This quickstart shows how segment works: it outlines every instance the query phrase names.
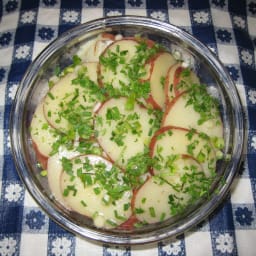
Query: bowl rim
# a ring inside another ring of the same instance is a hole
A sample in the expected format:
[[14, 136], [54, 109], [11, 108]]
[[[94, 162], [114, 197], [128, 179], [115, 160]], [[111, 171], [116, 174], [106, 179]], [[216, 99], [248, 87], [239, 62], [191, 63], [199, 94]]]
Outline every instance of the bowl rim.
[[[218, 58], [201, 42], [187, 32], [171, 24], [150, 18], [139, 16], [126, 15], [128, 16], [118, 16], [102, 18], [90, 21], [79, 25], [65, 32], [54, 40], [32, 61], [24, 75], [17, 90], [15, 98], [13, 102], [10, 118], [10, 133], [12, 153], [17, 171], [20, 177], [30, 194], [45, 213], [53, 220], [65, 229], [81, 237], [101, 242], [115, 244], [142, 244], [154, 242], [178, 235], [190, 229], [208, 217], [222, 202], [228, 193], [233, 180], [241, 163], [245, 147], [245, 128], [244, 115], [239, 95], [236, 87], [225, 68]], [[26, 92], [30, 85], [33, 78], [33, 74], [41, 69], [43, 63], [52, 53], [56, 49], [60, 49], [63, 45], [76, 39], [83, 31], [90, 32], [97, 29], [108, 28], [114, 26], [124, 26], [122, 25], [143, 26], [156, 30], [160, 30], [167, 33], [171, 33], [193, 46], [196, 51], [203, 54], [207, 54], [209, 63], [213, 67], [216, 72], [220, 72], [225, 80], [221, 81], [226, 85], [235, 102], [233, 110], [238, 116], [235, 122], [236, 130], [234, 134], [241, 143], [232, 149], [236, 157], [230, 167], [230, 171], [226, 178], [228, 186], [223, 186], [217, 194], [208, 202], [201, 207], [199, 212], [188, 221], [179, 226], [175, 229], [162, 228], [159, 232], [152, 231], [142, 237], [139, 235], [129, 235], [131, 234], [122, 235], [110, 232], [106, 233], [96, 230], [85, 229], [76, 225], [56, 210], [51, 202], [46, 201], [42, 193], [36, 185], [29, 179], [29, 175], [26, 164], [22, 156], [18, 153], [18, 149], [23, 149], [22, 140], [23, 135], [17, 132], [17, 127], [21, 126], [23, 118], [19, 113], [19, 109], [24, 106], [26, 99]], [[214, 208], [211, 204], [214, 203]]]

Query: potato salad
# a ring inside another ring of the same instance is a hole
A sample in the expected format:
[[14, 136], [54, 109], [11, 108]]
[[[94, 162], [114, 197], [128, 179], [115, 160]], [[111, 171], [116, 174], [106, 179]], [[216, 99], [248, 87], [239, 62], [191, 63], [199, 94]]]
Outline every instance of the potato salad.
[[110, 229], [115, 228], [130, 229], [154, 223], [161, 222], [185, 212], [188, 206], [196, 204], [200, 199], [208, 197], [213, 183], [216, 177], [216, 162], [223, 157], [222, 150], [224, 146], [223, 127], [218, 100], [208, 93], [206, 84], [202, 84], [194, 69], [188, 66], [172, 52], [161, 45], [149, 39], [138, 36], [130, 37], [108, 34], [102, 34], [96, 38], [85, 43], [73, 57], [72, 64], [61, 71], [57, 66], [54, 77], [49, 78], [47, 93], [35, 110], [30, 126], [31, 136], [43, 179], [47, 179], [50, 190], [54, 198], [69, 210], [90, 218], [96, 227]]

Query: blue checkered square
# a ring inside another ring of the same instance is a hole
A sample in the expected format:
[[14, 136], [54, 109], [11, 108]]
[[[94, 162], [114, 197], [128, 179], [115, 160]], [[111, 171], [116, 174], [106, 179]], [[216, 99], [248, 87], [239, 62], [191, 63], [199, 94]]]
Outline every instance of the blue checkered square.
[[[1, 0], [0, 5], [0, 151], [0, 255], [29, 255], [33, 252], [38, 250], [38, 256], [49, 255], [102, 255], [106, 256], [119, 255], [127, 256], [134, 255], [165, 256], [226, 255], [230, 256], [239, 255], [255, 255], [256, 223], [256, 174], [255, 170], [256, 156], [256, 58], [255, 54], [256, 38], [256, 0], [250, 0], [188, 0], [87, 0], [35, 0], [31, 1], [19, 0]], [[70, 233], [48, 218], [32, 198], [29, 198], [16, 170], [11, 153], [9, 130], [9, 122], [11, 107], [19, 84], [27, 68], [40, 51], [59, 35], [85, 21], [95, 18], [93, 14], [97, 14], [97, 18], [104, 16], [124, 15], [129, 12], [135, 15], [143, 15], [174, 24], [192, 34], [210, 48], [220, 58], [239, 90], [248, 122], [248, 141], [246, 147], [245, 158], [236, 178], [232, 191], [227, 198], [209, 218], [199, 224], [188, 233], [169, 241], [163, 241], [146, 246], [137, 247], [127, 246], [114, 246], [92, 243], [86, 240], [82, 240]], [[31, 248], [35, 245], [30, 242], [32, 236], [38, 243], [36, 248]], [[197, 241], [201, 244], [195, 247], [193, 241]], [[199, 253], [200, 247], [205, 249]], [[198, 241], [198, 237], [203, 240]]]

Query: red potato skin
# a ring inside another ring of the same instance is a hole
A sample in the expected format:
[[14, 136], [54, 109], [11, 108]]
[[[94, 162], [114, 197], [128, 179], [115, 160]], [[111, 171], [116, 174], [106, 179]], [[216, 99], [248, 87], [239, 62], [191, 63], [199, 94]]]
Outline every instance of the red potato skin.
[[[138, 219], [136, 217], [135, 213], [133, 213], [128, 220], [124, 222], [124, 223], [119, 226], [121, 228], [128, 229], [128, 230], [133, 228], [135, 223], [139, 222], [138, 221]], [[138, 191], [139, 191], [139, 188], [133, 191], [133, 195], [131, 201], [131, 207], [133, 212], [134, 212], [135, 201], [136, 196]]]
[[[141, 82], [145, 82], [150, 81], [150, 79], [154, 66], [154, 62], [157, 57], [159, 54], [159, 53], [155, 55], [149, 59], [146, 63], [146, 65], [150, 65], [149, 73], [149, 77], [147, 79], [143, 80], [141, 80]], [[151, 93], [150, 93], [147, 99], [146, 98], [146, 103], [153, 107], [155, 109], [159, 109], [160, 111], [161, 107], [159, 105], [154, 99]], [[152, 44], [151, 48], [153, 46]]]
[[174, 130], [172, 129], [187, 131], [187, 132], [190, 130], [182, 127], [173, 126], [169, 125], [171, 126], [166, 126], [162, 127], [157, 131], [155, 133], [152, 138], [150, 142], [149, 147], [150, 153], [149, 151], [150, 157], [153, 157], [154, 151], [154, 147], [158, 139], [158, 136], [165, 132], [169, 130]]
[[115, 35], [108, 33], [102, 33], [102, 38], [105, 39], [109, 39], [114, 41], [115, 39]]
[[129, 37], [125, 37], [121, 39], [117, 40], [114, 41], [117, 41], [126, 39], [131, 40], [133, 40], [139, 43], [144, 42], [145, 42], [148, 47], [151, 48], [156, 44], [155, 42], [150, 39], [146, 38], [135, 37], [131, 37], [127, 36]]
[[151, 105], [153, 108], [153, 109], [160, 110], [162, 109], [160, 105], [159, 107], [159, 103], [158, 105], [157, 103], [154, 99], [151, 93], [148, 98], [146, 100], [147, 104]]
[[171, 73], [173, 68], [174, 70], [174, 66], [172, 66], [168, 69], [167, 73], [164, 86], [164, 90], [166, 98], [165, 103], [167, 106], [170, 100], [168, 94], [171, 85], [174, 86], [173, 83], [173, 81], [170, 81], [170, 71]]
[[151, 66], [152, 64], [152, 67], [151, 69], [152, 71], [155, 63], [155, 60], [161, 55], [165, 52], [163, 51], [159, 51], [161, 52], [158, 52], [150, 58], [147, 62], [148, 64], [149, 62]]
[[203, 168], [200, 162], [194, 157], [190, 155], [186, 154], [182, 154], [182, 158], [185, 159], [193, 159], [196, 163], [197, 161], [198, 166], [199, 164], [200, 166], [203, 171]]
[[[114, 43], [125, 40], [132, 40], [139, 43], [143, 40], [138, 38], [132, 37], [125, 37], [117, 40], [116, 41], [114, 36], [110, 34], [106, 34], [106, 37], [103, 34], [103, 38], [109, 38], [110, 39], [114, 41], [103, 51], [101, 55], [105, 55], [109, 47]], [[103, 86], [103, 84], [101, 78], [101, 66], [99, 63], [98, 68], [98, 76], [99, 80], [98, 81], [101, 86]], [[151, 48], [154, 46], [155, 42], [151, 41], [153, 40], [147, 39], [145, 41], [148, 47]]]
[[33, 141], [32, 143], [36, 156], [37, 161], [39, 162], [43, 169], [47, 169], [47, 165], [48, 157], [47, 157], [40, 153], [40, 150], [39, 152], [37, 144]]
[[[95, 112], [96, 116], [100, 110], [108, 101], [112, 99], [113, 98], [109, 98], [107, 99], [103, 102], [102, 102]], [[138, 102], [136, 103], [142, 108], [146, 108], [142, 103]], [[121, 96], [118, 98], [126, 98], [122, 96]]]
[[[161, 51], [159, 52], [149, 59], [147, 63], [148, 64], [150, 65], [150, 72], [149, 72], [150, 74], [148, 79], [146, 80], [149, 81], [150, 81], [151, 75], [153, 71], [154, 67], [155, 61], [164, 51]], [[161, 110], [162, 108], [154, 99], [151, 93], [150, 92], [148, 99], [147, 97], [146, 102], [150, 105], [155, 109]]]
[[145, 65], [149, 65], [150, 66], [149, 70], [149, 74], [147, 79], [141, 79], [141, 82], [145, 82], [150, 80], [150, 77], [152, 73], [154, 65], [154, 61], [157, 56], [157, 55], [154, 56], [150, 58], [150, 59], [146, 61]]
[[155, 45], [155, 42], [149, 39], [148, 39], [145, 41], [148, 47], [151, 48]]
[[176, 69], [174, 77], [174, 82], [173, 80], [175, 94], [176, 96], [180, 94], [182, 91], [178, 90], [178, 87], [177, 89], [179, 82], [180, 84], [180, 78], [181, 74], [184, 69], [183, 67], [180, 67]]
[[46, 120], [48, 121], [47, 122], [51, 127], [55, 129], [55, 127], [51, 124], [53, 123], [51, 123], [47, 120], [47, 114], [45, 108], [45, 101], [46, 95], [43, 100], [43, 111], [45, 119]]
[[[160, 51], [152, 57], [149, 61], [151, 67], [150, 68], [150, 75], [148, 81], [150, 81], [151, 75], [153, 71], [155, 63], [155, 60], [162, 54], [167, 52], [164, 51]], [[152, 95], [150, 93], [148, 100], [147, 98], [147, 103], [149, 103], [154, 109], [158, 109], [161, 110], [162, 108], [154, 99]], [[164, 92], [166, 96], [166, 100], [168, 97], [168, 93], [167, 93], [169, 89], [167, 85], [167, 84], [171, 84], [169, 82], [169, 78], [168, 80], [167, 78], [168, 82], [166, 81], [165, 80], [164, 88]], [[168, 78], [168, 75], [170, 71], [176, 64], [173, 65], [169, 67], [171, 68], [168, 69], [166, 77]], [[177, 81], [177, 85], [179, 82], [180, 81]], [[181, 73], [182, 69], [181, 71], [178, 71]], [[178, 73], [177, 75], [179, 75]], [[167, 103], [167, 100], [166, 101]]]
[[175, 104], [180, 98], [181, 97], [188, 92], [186, 91], [184, 91], [176, 95], [172, 100], [167, 102], [166, 107], [162, 120], [161, 126], [163, 127], [163, 125], [167, 116], [169, 112]]
[[133, 213], [130, 217], [130, 218], [120, 225], [119, 226], [118, 228], [124, 230], [122, 229], [129, 230], [130, 230], [134, 228], [134, 226], [138, 221], [138, 220], [134, 214]]
[[[147, 103], [151, 105], [154, 109], [161, 109], [161, 108], [154, 99], [152, 95], [150, 93], [149, 96], [146, 100]], [[163, 53], [161, 50], [160, 52], [159, 52], [148, 60], [146, 64], [148, 65], [148, 64], [150, 65], [150, 69], [149, 73], [152, 74], [153, 69], [154, 65], [154, 61], [159, 55]], [[97, 72], [98, 76], [98, 80], [99, 86], [104, 87], [104, 85], [101, 78], [101, 73], [102, 73], [100, 64], [98, 64]], [[142, 40], [132, 37], [127, 37], [119, 40], [115, 40], [112, 44], [109, 45], [110, 46], [114, 43], [115, 43], [122, 40], [133, 40], [139, 43]], [[148, 47], [151, 48], [155, 45], [155, 44], [156, 43], [149, 39], [146, 39], [145, 41]], [[141, 80], [141, 82], [145, 82], [150, 80], [150, 76], [149, 74], [149, 78], [145, 80]], [[102, 54], [103, 55], [107, 52], [108, 48], [109, 47], [107, 47]]]
[[[149, 153], [152, 158], [154, 154], [154, 148], [156, 143], [158, 139], [158, 136], [165, 132], [169, 130], [174, 130], [172, 129], [187, 131], [188, 133], [189, 129], [181, 127], [173, 126], [164, 126], [166, 127], [161, 127], [154, 135], [151, 140], [149, 147], [150, 151]], [[201, 166], [197, 159], [196, 160], [193, 156], [186, 154], [181, 154], [181, 157], [184, 159], [192, 159], [198, 163]], [[153, 167], [152, 167], [150, 171], [151, 175], [153, 176], [155, 175]]]
[[[109, 49], [109, 47], [110, 47], [115, 43], [126, 40], [130, 40], [128, 41], [132, 40], [136, 42], [138, 41], [134, 39], [136, 38], [130, 37], [125, 37], [127, 38], [118, 39], [120, 40], [115, 40], [103, 51], [101, 55], [104, 56]], [[101, 78], [102, 76], [101, 65], [99, 62], [97, 70], [98, 78], [98, 82], [101, 87], [104, 87], [104, 85]]]
[[[202, 169], [202, 167], [200, 163], [199, 163], [197, 159], [190, 155], [186, 154], [181, 154], [181, 158], [184, 159], [192, 159], [200, 165]], [[155, 175], [154, 170], [155, 169], [151, 168], [151, 172], [150, 170], [152, 176], [154, 176]]]
[[[97, 115], [104, 105], [110, 100], [112, 100], [110, 99], [112, 98], [108, 99], [101, 103], [101, 104], [95, 112], [95, 115]], [[106, 160], [107, 159], [113, 164], [114, 164], [114, 160], [105, 152], [106, 156]], [[145, 106], [143, 104], [139, 103], [139, 105], [141, 108], [145, 108]], [[101, 147], [102, 149], [102, 147], [97, 137], [94, 139], [96, 139], [98, 143]], [[124, 171], [120, 166], [118, 167]], [[95, 123], [95, 118], [94, 120], [94, 125]], [[122, 98], [121, 96], [120, 98]]]
[[[95, 113], [96, 116], [102, 108], [110, 99], [108, 99], [106, 100], [100, 104], [100, 105]], [[114, 163], [113, 159], [109, 156], [110, 155], [106, 153], [108, 152], [104, 152], [106, 155], [106, 159], [108, 159], [113, 165]], [[96, 138], [96, 139], [101, 148], [102, 148], [101, 144], [97, 137]], [[94, 120], [94, 126], [95, 124], [95, 118]]]
[[[169, 125], [170, 126], [165, 126], [161, 127], [158, 131], [156, 131], [151, 140], [149, 146], [149, 153], [150, 157], [153, 157], [154, 153], [154, 148], [156, 143], [158, 139], [158, 136], [169, 130], [182, 130], [186, 132], [189, 132], [190, 130], [186, 128], [180, 127]], [[194, 160], [198, 162], [194, 157], [186, 154], [182, 154], [183, 157], [186, 158], [193, 158]], [[198, 134], [198, 132], [195, 133]], [[210, 140], [209, 143], [211, 143]], [[153, 173], [152, 174], [153, 176]]]
[[[100, 104], [100, 105], [96, 111], [95, 114], [96, 116], [102, 108], [109, 100], [108, 98], [107, 100], [106, 100]], [[113, 159], [111, 159], [111, 158], [105, 151], [106, 157], [107, 161], [108, 159], [113, 165], [114, 163]], [[96, 139], [101, 148], [102, 148], [101, 144], [96, 136]], [[94, 120], [94, 126], [95, 124], [95, 118]]]
[[[166, 105], [168, 105], [170, 101], [172, 101], [173, 100], [169, 98], [168, 93], [170, 89], [170, 85], [172, 84], [174, 92], [174, 97], [177, 97], [182, 91], [177, 88], [180, 81], [180, 76], [182, 72], [185, 69], [181, 66], [176, 67], [175, 65], [173, 66], [171, 66], [168, 71], [167, 74], [164, 87], [166, 98]], [[176, 68], [173, 79], [173, 81], [170, 81], [170, 77], [169, 76], [170, 72], [172, 72], [174, 68]]]
[[143, 42], [145, 42], [149, 48], [152, 48], [156, 43], [150, 39], [146, 38], [135, 38], [136, 41], [140, 43]]
[[[151, 65], [150, 66], [149, 79], [148, 77], [147, 81], [150, 81], [151, 75], [153, 71], [154, 65], [154, 63], [156, 59], [162, 52], [159, 52], [148, 60], [147, 64]], [[150, 105], [155, 109], [157, 109], [161, 110], [161, 106], [155, 101], [151, 93], [150, 92], [148, 99], [147, 97], [146, 102]]]
[[100, 41], [105, 41], [109, 40], [114, 41], [115, 40], [115, 36], [111, 34], [107, 33], [103, 33], [102, 36], [103, 37], [99, 39], [96, 43], [94, 47], [94, 53], [96, 51], [97, 43]]

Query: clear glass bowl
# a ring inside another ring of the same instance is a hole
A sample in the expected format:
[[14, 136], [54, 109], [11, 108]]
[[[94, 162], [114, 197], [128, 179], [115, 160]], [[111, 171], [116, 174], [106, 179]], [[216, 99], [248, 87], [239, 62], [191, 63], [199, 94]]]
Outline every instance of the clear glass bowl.
[[[172, 25], [148, 18], [131, 16], [113, 17], [96, 20], [83, 24], [63, 34], [49, 45], [32, 63], [25, 74], [19, 86], [13, 106], [10, 123], [10, 132], [13, 154], [19, 175], [25, 184], [29, 192], [50, 218], [68, 230], [83, 237], [107, 243], [128, 244], [137, 244], [151, 242], [180, 234], [202, 221], [222, 202], [229, 189], [233, 179], [237, 172], [243, 155], [244, 135], [244, 120], [242, 108], [236, 88], [229, 75], [221, 63], [209, 49], [191, 35]], [[225, 146], [224, 151], [225, 158], [218, 164], [217, 171], [219, 177], [214, 184], [209, 198], [190, 208], [182, 215], [163, 222], [132, 230], [122, 230], [118, 229], [106, 230], [94, 227], [90, 220], [73, 213], [64, 208], [52, 197], [46, 182], [40, 175], [40, 171], [32, 144], [29, 128], [30, 122], [36, 107], [48, 89], [47, 81], [54, 73], [54, 67], [59, 66], [63, 69], [71, 63], [71, 57], [82, 44], [103, 32], [132, 36], [136, 34], [153, 39], [171, 50], [177, 49], [193, 61], [195, 70], [202, 82], [207, 84], [211, 93], [219, 99], [224, 127]]]

